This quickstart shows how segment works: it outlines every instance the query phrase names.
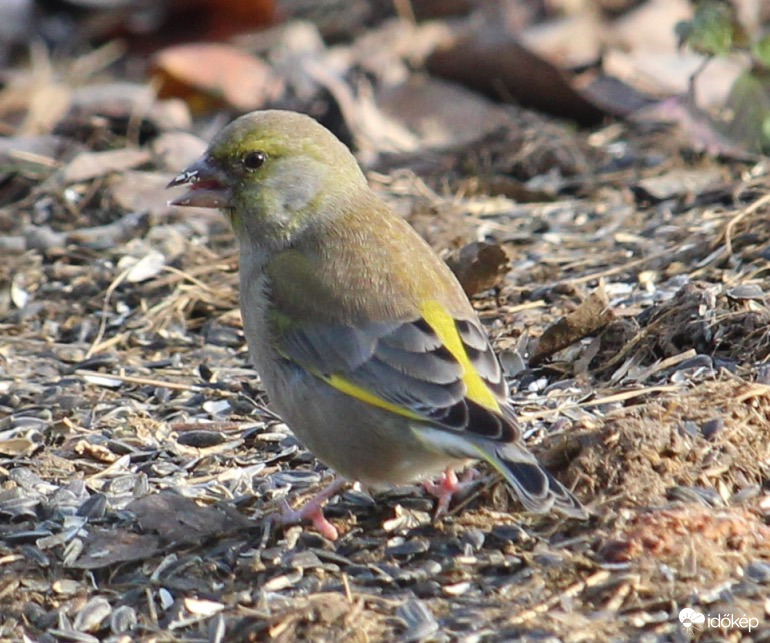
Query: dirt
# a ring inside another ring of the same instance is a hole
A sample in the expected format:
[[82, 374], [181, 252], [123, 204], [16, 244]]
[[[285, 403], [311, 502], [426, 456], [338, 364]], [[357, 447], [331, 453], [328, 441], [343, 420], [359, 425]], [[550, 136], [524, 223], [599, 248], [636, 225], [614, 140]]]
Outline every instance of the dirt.
[[[712, 158], [692, 151], [676, 132], [619, 121], [586, 129], [510, 106], [505, 130], [456, 147], [381, 155], [367, 167], [373, 187], [460, 272], [510, 377], [511, 395], [534, 451], [591, 511], [587, 522], [524, 513], [500, 479], [483, 467], [443, 519], [433, 519], [433, 501], [417, 484], [375, 494], [349, 489], [327, 511], [342, 537], [330, 543], [308, 527], [275, 528], [268, 519], [287, 500], [296, 506], [332, 475], [306, 452], [271, 410], [249, 361], [238, 310], [237, 248], [224, 219], [217, 214], [167, 208], [162, 187], [176, 172], [151, 146], [164, 134], [182, 129], [207, 136], [227, 118], [202, 118], [171, 128], [149, 113], [132, 121], [130, 107], [71, 112], [28, 153], [3, 156], [0, 197], [0, 493], [0, 640], [352, 640], [683, 640], [681, 609], [757, 619], [757, 625], [721, 627], [708, 635], [765, 639], [770, 536], [770, 200], [766, 159]], [[90, 158], [80, 156], [130, 148], [135, 154]]]

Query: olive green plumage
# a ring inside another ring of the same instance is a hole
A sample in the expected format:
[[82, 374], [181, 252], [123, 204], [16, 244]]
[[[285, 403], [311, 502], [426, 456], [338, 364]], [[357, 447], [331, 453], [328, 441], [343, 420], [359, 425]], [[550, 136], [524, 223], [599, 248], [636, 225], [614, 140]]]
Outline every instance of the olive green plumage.
[[373, 485], [404, 482], [425, 477], [475, 459], [486, 460], [503, 474], [529, 510], [544, 511], [554, 508], [577, 518], [587, 516], [579, 502], [539, 464], [522, 443], [501, 370], [484, 331], [457, 280], [427, 244], [370, 189], [354, 157], [337, 138], [311, 118], [291, 112], [263, 111], [241, 116], [214, 138], [206, 154], [171, 183], [191, 188], [174, 204], [221, 208], [230, 219], [240, 244], [241, 309], [250, 353], [272, 404], [297, 436], [321, 460], [347, 478]]

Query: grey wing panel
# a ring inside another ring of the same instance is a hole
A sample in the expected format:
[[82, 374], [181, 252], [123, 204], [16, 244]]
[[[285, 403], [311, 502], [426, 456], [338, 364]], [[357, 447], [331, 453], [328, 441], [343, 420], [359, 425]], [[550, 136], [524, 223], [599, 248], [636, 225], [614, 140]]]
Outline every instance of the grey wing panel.
[[[505, 416], [467, 399], [462, 366], [446, 348], [431, 327], [422, 319], [410, 321], [366, 324], [358, 327], [334, 325], [295, 329], [281, 337], [281, 351], [286, 357], [323, 377], [337, 376], [391, 403], [408, 408], [412, 412], [425, 418], [426, 423], [455, 432], [467, 431], [478, 437], [507, 442], [518, 435], [515, 423]], [[505, 385], [499, 364], [482, 330], [470, 322], [460, 320], [458, 330], [474, 363], [483, 378], [504, 403]]]

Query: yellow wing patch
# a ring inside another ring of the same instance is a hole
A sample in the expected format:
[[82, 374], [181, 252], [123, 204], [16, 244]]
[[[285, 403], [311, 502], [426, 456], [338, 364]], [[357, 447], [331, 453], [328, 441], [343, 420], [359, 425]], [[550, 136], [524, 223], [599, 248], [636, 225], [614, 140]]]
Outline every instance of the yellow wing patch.
[[489, 409], [500, 412], [499, 402], [496, 397], [476, 371], [466, 351], [456, 326], [455, 320], [440, 303], [434, 300], [429, 300], [422, 306], [421, 311], [423, 317], [453, 356], [462, 366], [464, 373], [463, 378], [467, 391], [467, 398]]
[[[377, 407], [414, 420], [425, 420], [421, 415], [412, 411], [406, 407], [394, 404], [336, 374], [330, 375], [324, 375], [314, 369], [307, 369], [317, 377], [321, 379], [337, 390], [367, 404]], [[289, 356], [282, 352], [281, 353], [286, 359], [293, 361]]]
[[416, 420], [425, 420], [422, 416], [409, 410], [408, 408], [391, 403], [368, 391], [337, 375], [333, 375], [328, 377], [323, 377], [324, 380], [337, 390], [368, 404], [381, 408], [405, 417]]

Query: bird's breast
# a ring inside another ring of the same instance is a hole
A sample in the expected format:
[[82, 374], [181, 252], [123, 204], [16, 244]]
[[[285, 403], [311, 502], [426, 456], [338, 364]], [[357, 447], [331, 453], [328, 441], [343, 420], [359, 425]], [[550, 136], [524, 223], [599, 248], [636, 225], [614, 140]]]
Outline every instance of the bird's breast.
[[250, 358], [265, 384], [270, 379], [271, 363], [276, 360], [275, 350], [271, 345], [268, 330], [268, 324], [270, 284], [269, 279], [264, 270], [264, 260], [256, 252], [242, 252], [240, 259], [240, 292], [241, 310], [244, 332], [248, 346]]

